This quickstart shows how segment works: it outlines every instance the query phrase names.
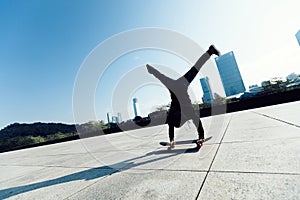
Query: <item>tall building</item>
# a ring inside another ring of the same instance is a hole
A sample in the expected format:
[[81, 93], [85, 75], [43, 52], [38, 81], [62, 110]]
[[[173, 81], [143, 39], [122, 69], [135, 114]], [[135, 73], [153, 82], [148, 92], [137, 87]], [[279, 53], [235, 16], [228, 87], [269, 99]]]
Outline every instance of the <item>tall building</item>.
[[116, 115], [112, 115], [112, 113], [108, 112], [107, 115], [107, 119], [108, 123], [120, 123], [122, 121], [121, 117], [121, 113], [118, 112], [116, 117]]
[[119, 111], [117, 114], [118, 119], [118, 123], [121, 123], [122, 121], [121, 113]]
[[221, 56], [215, 58], [215, 59], [217, 66], [221, 79], [226, 95], [226, 96], [230, 96], [245, 92], [245, 88], [239, 69], [233, 52], [232, 51], [230, 52], [225, 54]]
[[202, 99], [203, 103], [209, 103], [209, 104], [213, 102], [213, 96], [212, 91], [210, 86], [208, 77], [203, 77], [205, 78], [201, 78], [200, 81], [202, 87], [203, 93], [203, 95]]
[[112, 123], [119, 123], [118, 117], [116, 116], [112, 116]]
[[137, 115], [138, 117], [140, 112], [139, 111], [138, 99], [137, 98], [133, 98], [133, 106], [135, 118]]
[[299, 46], [300, 44], [300, 29], [296, 34], [296, 39], [298, 40]]
[[111, 115], [108, 111], [107, 116], [107, 122], [110, 123], [111, 123], [112, 119], [111, 121], [111, 116], [109, 115]]

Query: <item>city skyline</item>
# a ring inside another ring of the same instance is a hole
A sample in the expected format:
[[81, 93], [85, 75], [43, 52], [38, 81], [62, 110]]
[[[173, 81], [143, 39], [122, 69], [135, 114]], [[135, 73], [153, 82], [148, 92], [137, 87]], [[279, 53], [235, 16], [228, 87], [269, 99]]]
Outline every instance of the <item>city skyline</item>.
[[[117, 115], [113, 115], [112, 113], [108, 112], [107, 113], [107, 123], [118, 123], [122, 122], [122, 117], [120, 112], [117, 112]], [[99, 121], [103, 121], [103, 119], [99, 119]]]
[[[0, 129], [12, 123], [53, 122], [74, 123], [72, 100], [74, 85], [80, 67], [88, 55], [95, 47], [115, 34], [134, 29], [148, 27], [154, 27], [171, 30], [186, 36], [197, 43], [204, 49], [214, 43], [221, 53], [233, 51], [237, 57], [240, 71], [246, 86], [260, 83], [271, 78], [280, 76], [285, 77], [293, 72], [299, 75], [300, 57], [300, 48], [295, 36], [300, 27], [299, 20], [300, 14], [298, 10], [300, 2], [295, 0], [276, 2], [270, 0], [262, 1], [256, 0], [244, 2], [231, 0], [214, 2], [208, 1], [163, 1], [155, 0], [146, 3], [135, 0], [121, 1], [69, 1], [47, 0], [41, 1], [0, 1], [1, 44], [0, 49], [0, 108], [1, 112]], [[182, 74], [193, 64], [173, 55], [168, 55], [164, 52], [150, 52], [145, 50], [132, 52], [123, 56], [111, 63], [111, 68], [105, 72], [94, 95], [95, 101], [95, 111], [98, 119], [105, 119], [107, 112], [121, 111], [124, 120], [133, 115], [131, 98], [136, 97], [140, 100], [141, 116], [154, 110], [156, 106], [169, 103], [169, 93], [158, 84], [147, 87], [143, 87], [131, 92], [132, 96], [124, 100], [127, 104], [122, 111], [118, 108], [112, 107], [112, 98], [116, 83], [129, 71], [149, 63], [155, 63], [155, 66], [167, 66], [178, 74]], [[211, 80], [212, 91], [217, 92], [220, 86], [208, 73], [210, 69], [217, 68], [214, 64], [204, 66], [197, 78], [208, 76]], [[195, 96], [192, 101], [201, 101], [202, 95], [199, 81], [194, 81], [191, 85], [191, 90]]]

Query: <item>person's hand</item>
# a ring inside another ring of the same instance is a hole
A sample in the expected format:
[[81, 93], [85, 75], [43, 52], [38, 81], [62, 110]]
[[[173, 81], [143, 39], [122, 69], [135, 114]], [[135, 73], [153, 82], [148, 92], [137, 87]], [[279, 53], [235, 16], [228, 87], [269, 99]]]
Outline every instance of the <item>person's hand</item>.
[[154, 68], [148, 64], [146, 64], [146, 67], [149, 73], [152, 74], [154, 73]]

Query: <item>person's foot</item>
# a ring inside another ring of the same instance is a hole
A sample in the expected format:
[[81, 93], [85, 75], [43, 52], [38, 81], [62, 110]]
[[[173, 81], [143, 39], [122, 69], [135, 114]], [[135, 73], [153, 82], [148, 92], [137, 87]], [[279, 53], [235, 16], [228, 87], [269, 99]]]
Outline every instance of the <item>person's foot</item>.
[[176, 142], [172, 141], [170, 143], [170, 148], [173, 149], [174, 149], [175, 145], [175, 143]]
[[196, 143], [197, 144], [197, 148], [201, 148], [203, 146], [204, 140], [205, 139], [198, 139]]
[[216, 49], [214, 45], [211, 45], [208, 50], [207, 52], [211, 55], [214, 55], [212, 54], [219, 56], [220, 56], [220, 52]]

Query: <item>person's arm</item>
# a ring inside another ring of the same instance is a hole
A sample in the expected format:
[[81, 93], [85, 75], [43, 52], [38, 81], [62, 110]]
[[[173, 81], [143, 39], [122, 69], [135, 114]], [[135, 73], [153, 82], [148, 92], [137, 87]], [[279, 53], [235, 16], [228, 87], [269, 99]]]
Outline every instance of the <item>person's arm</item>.
[[146, 66], [149, 73], [153, 75], [158, 79], [159, 79], [168, 89], [172, 81], [172, 79], [168, 77], [161, 73], [157, 70], [148, 64]]

